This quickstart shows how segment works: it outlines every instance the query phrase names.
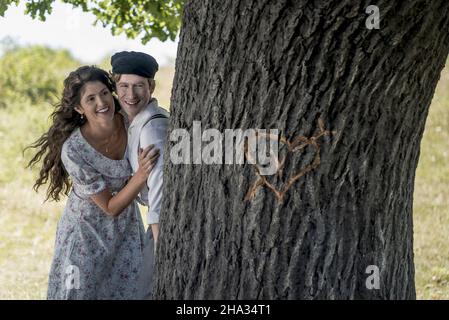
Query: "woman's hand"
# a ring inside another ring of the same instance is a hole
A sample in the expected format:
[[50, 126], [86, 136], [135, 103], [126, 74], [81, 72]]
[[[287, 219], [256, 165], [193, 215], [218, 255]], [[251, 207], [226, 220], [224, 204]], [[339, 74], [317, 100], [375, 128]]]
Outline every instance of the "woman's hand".
[[146, 181], [158, 159], [159, 155], [159, 149], [155, 148], [153, 144], [144, 149], [140, 149], [138, 157], [139, 168], [132, 178], [128, 182], [124, 188], [119, 191], [114, 197], [108, 189], [107, 189], [97, 194], [91, 196], [91, 199], [106, 213], [115, 217], [122, 213], [127, 206], [135, 199], [142, 188], [145, 185]]
[[135, 174], [138, 178], [141, 183], [144, 184], [149, 176], [153, 168], [157, 161], [160, 154], [160, 150], [153, 145], [150, 145], [144, 149], [141, 148], [139, 149], [138, 160], [139, 167]]

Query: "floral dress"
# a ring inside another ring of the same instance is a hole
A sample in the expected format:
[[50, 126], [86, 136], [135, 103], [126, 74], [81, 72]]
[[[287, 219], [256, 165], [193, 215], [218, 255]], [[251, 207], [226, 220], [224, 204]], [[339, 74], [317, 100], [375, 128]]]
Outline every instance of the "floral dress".
[[64, 212], [58, 224], [55, 245], [55, 251], [49, 277], [47, 299], [142, 299], [140, 282], [145, 236], [145, 231], [138, 207], [134, 200], [118, 217], [113, 217], [107, 214], [90, 199], [91, 195], [97, 194], [107, 187], [112, 193], [120, 191], [124, 186], [132, 173], [130, 165], [126, 158], [122, 160], [113, 160], [104, 156], [93, 148], [85, 139], [78, 127], [63, 144], [61, 156], [65, 168], [71, 177], [73, 184]]

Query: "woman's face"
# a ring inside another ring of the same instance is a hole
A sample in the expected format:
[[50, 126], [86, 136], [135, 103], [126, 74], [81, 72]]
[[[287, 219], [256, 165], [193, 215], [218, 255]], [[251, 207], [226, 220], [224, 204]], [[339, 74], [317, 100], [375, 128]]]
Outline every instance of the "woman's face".
[[114, 117], [115, 109], [114, 100], [112, 95], [110, 91], [105, 84], [99, 81], [94, 81], [92, 82], [87, 82], [81, 90], [80, 106], [76, 107], [76, 111], [83, 115], [86, 119], [92, 123], [113, 121]]

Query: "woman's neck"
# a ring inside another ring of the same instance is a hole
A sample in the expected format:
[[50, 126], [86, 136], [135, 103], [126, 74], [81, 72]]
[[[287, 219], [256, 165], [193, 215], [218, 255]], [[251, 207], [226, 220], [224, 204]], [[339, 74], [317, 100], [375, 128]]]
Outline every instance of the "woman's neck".
[[96, 140], [101, 140], [110, 138], [114, 133], [116, 133], [119, 127], [119, 124], [117, 120], [119, 120], [117, 116], [115, 114], [113, 121], [107, 123], [103, 123], [99, 124], [100, 123], [92, 124], [88, 122], [87, 121], [85, 131], [87, 131], [90, 136]]

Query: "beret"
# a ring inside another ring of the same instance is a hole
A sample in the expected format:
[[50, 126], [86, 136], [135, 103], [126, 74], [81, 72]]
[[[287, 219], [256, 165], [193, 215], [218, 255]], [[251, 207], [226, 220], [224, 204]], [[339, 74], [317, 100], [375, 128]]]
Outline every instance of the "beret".
[[158, 64], [152, 56], [142, 52], [127, 51], [123, 51], [114, 54], [111, 58], [112, 74], [133, 74], [141, 76], [147, 78], [154, 78], [155, 73], [158, 71]]

